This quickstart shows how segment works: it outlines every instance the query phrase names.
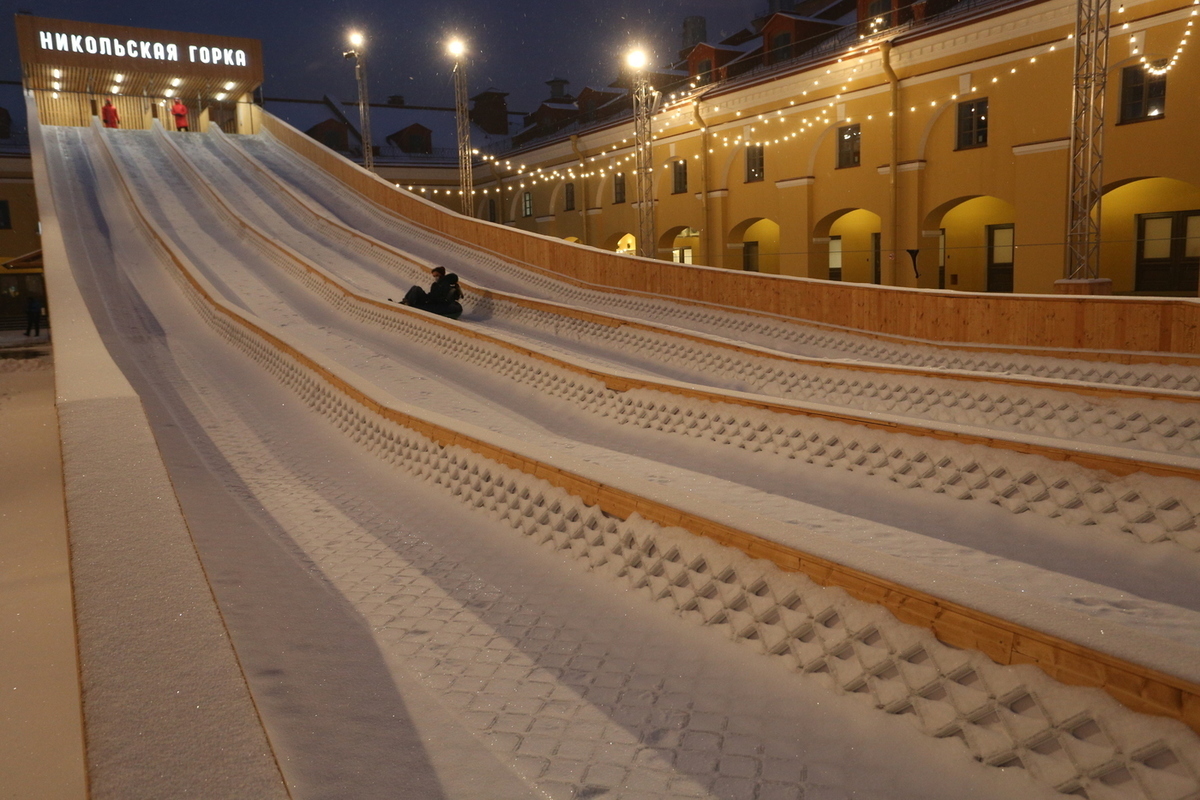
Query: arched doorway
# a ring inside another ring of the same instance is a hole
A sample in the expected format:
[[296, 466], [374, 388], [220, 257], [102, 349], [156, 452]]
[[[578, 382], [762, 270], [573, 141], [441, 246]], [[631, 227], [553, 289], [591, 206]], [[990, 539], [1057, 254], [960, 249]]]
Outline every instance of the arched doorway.
[[675, 226], [666, 230], [659, 240], [659, 256], [678, 263], [692, 264], [698, 251], [699, 239], [699, 231], [689, 226]]
[[812, 249], [810, 255], [810, 268], [813, 274], [819, 277], [823, 259], [828, 270], [828, 279], [862, 283], [882, 283], [881, 216], [863, 208], [838, 210], [827, 215], [814, 226]]
[[619, 232], [610, 235], [605, 241], [603, 249], [626, 255], [635, 255], [637, 252], [637, 241], [635, 236], [630, 233], [623, 233]]
[[953, 199], [938, 206], [926, 216], [922, 230], [938, 233], [938, 288], [980, 292], [1013, 292], [1016, 260], [1015, 231], [1015, 209], [1007, 202], [994, 196], [967, 196]]
[[[729, 237], [729, 248], [734, 257], [726, 259], [726, 266], [747, 271], [779, 274], [779, 256], [780, 228], [776, 222], [768, 218], [751, 218], [740, 223], [731, 230]], [[740, 262], [736, 257], [736, 250], [740, 250]]]
[[1186, 182], [1154, 176], [1111, 185], [1104, 195], [1101, 208], [1101, 276], [1112, 279], [1114, 291], [1164, 295], [1197, 296], [1200, 284], [1200, 189]]

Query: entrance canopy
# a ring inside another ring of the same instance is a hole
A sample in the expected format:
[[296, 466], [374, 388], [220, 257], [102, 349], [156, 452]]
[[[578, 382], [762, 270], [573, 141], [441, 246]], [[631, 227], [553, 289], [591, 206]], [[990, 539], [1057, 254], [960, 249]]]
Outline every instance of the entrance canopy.
[[119, 109], [122, 127], [148, 127], [152, 119], [166, 117], [162, 110], [178, 97], [188, 106], [194, 118], [189, 126], [195, 129], [202, 116], [227, 119], [241, 128], [238, 104], [248, 105], [263, 78], [261, 43], [254, 39], [186, 33], [43, 18], [18, 13], [16, 27], [25, 89], [33, 90], [43, 124], [87, 125], [107, 98]]

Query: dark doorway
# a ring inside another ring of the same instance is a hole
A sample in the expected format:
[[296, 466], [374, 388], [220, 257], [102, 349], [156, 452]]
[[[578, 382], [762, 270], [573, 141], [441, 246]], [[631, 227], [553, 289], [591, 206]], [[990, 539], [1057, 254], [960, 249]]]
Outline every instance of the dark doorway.
[[742, 256], [743, 265], [743, 270], [754, 272], [759, 272], [759, 241], [748, 241], [743, 243]]
[[988, 244], [987, 259], [987, 291], [1012, 293], [1013, 289], [1014, 229], [1013, 224], [987, 225], [987, 238]]
[[1137, 215], [1137, 253], [1135, 291], [1196, 294], [1200, 277], [1200, 209]]
[[881, 233], [876, 232], [871, 234], [872, 238], [873, 283], [877, 285], [882, 284], [882, 261], [881, 238]]

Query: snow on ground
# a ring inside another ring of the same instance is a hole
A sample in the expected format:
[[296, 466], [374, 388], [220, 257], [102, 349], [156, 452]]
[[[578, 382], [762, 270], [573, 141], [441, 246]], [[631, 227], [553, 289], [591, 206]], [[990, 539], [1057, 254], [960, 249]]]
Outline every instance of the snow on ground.
[[[205, 328], [131, 227], [112, 191], [61, 208], [76, 223], [69, 247], [87, 250], [89, 301], [115, 356], [147, 400], [183, 503], [282, 765], [296, 796], [392, 797], [399, 785], [412, 797], [866, 797], [1049, 797], [1020, 770], [986, 769], [964, 757], [960, 742], [913, 736], [911, 725], [830, 693], [710, 630], [681, 625], [657, 605], [614, 591], [607, 580], [512, 539], [512, 534], [365, 454], [293, 399], [292, 395]], [[53, 158], [56, 192], [96, 190], [71, 131], [49, 131], [72, 160]]]
[[[73, 209], [82, 228], [74, 246], [106, 251], [93, 278], [95, 314], [107, 316], [109, 347], [153, 403], [176, 479], [185, 506], [269, 729], [299, 794], [371, 796], [396, 777], [375, 765], [399, 750], [429, 796], [476, 796], [480, 785], [504, 787], [493, 796], [522, 796], [527, 782], [551, 796], [880, 797], [1039, 796], [1022, 774], [974, 767], [955, 741], [924, 741], [905, 723], [839, 698], [706, 630], [680, 626], [657, 606], [617, 592], [601, 577], [512, 539], [512, 533], [366, 456], [204, 327], [158, 264], [129, 239], [118, 198], [103, 192]], [[118, 132], [119, 156], [162, 227], [228, 300], [316, 353], [352, 369], [398, 401], [626, 472], [648, 483], [674, 486], [803, 528], [821, 527], [841, 539], [1078, 608], [1095, 616], [1194, 644], [1197, 561], [1173, 545], [1146, 546], [1124, 537], [961, 504], [793, 461], [768, 465], [751, 453], [729, 454], [711, 444], [607, 423], [425, 346], [335, 313], [228, 230], [198, 196], [184, 192], [169, 159], [142, 134]], [[95, 192], [78, 131], [55, 129], [63, 157], [57, 178]], [[369, 288], [370, 268], [327, 248], [320, 263]], [[288, 224], [284, 205], [266, 202], [253, 215], [282, 238]], [[256, 188], [226, 183], [224, 194], [245, 201]], [[321, 643], [327, 637], [364, 658], [353, 662]], [[311, 615], [286, 608], [292, 594], [312, 601]], [[477, 769], [466, 777], [453, 765], [466, 752]], [[288, 621], [283, 628], [253, 611], [268, 608]]]

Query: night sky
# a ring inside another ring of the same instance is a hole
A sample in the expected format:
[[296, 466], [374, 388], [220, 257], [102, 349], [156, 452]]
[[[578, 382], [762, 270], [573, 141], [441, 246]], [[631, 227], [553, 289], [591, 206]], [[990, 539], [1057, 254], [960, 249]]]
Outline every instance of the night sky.
[[[634, 40], [647, 44], [659, 66], [674, 61], [681, 44], [683, 18], [690, 15], [706, 16], [710, 40], [749, 25], [754, 14], [765, 10], [768, 0], [661, 0], [648, 5], [646, 0], [527, 0], [518, 3], [487, 0], [191, 0], [187, 2], [135, 0], [3, 0], [0, 6], [6, 21], [19, 9], [38, 16], [260, 39], [263, 43], [266, 74], [264, 92], [269, 97], [319, 98], [324, 93], [351, 100], [356, 95], [351, 62], [342, 58], [347, 30], [358, 26], [368, 37], [368, 72], [372, 102], [384, 102], [390, 95], [401, 94], [410, 105], [453, 105], [453, 94], [444, 42], [453, 31], [466, 39], [473, 50], [468, 75], [471, 94], [493, 87], [510, 92], [509, 108], [529, 112], [549, 94], [544, 82], [558, 76], [569, 80], [568, 92], [576, 93], [586, 85], [603, 86], [615, 77], [625, 51]], [[15, 80], [20, 78], [13, 25], [5, 21], [6, 46], [0, 46], [0, 79]]]

